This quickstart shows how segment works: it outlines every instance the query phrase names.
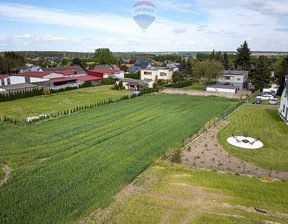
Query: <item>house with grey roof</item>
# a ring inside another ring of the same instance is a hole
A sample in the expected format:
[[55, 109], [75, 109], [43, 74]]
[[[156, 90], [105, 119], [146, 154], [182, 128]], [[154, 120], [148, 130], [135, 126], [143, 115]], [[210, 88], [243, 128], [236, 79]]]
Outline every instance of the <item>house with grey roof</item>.
[[239, 71], [229, 70], [225, 70], [223, 76], [220, 77], [216, 79], [216, 83], [220, 84], [221, 85], [236, 87], [238, 90], [242, 90], [248, 87], [248, 71]]
[[285, 82], [284, 89], [281, 96], [280, 109], [279, 107], [278, 112], [281, 118], [288, 124], [288, 75], [286, 75], [285, 78]]

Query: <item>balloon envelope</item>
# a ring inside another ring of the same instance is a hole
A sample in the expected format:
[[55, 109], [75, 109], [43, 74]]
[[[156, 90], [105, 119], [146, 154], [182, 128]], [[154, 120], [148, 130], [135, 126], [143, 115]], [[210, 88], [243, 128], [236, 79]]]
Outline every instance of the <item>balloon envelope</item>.
[[144, 0], [145, 1], [138, 1], [133, 7], [133, 18], [138, 25], [144, 30], [148, 28], [155, 19], [155, 8], [156, 8], [154, 4], [148, 1]]

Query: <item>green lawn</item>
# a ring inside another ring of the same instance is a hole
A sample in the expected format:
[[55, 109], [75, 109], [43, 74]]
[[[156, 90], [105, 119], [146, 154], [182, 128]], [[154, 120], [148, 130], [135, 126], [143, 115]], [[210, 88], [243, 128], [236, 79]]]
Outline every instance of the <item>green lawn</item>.
[[182, 87], [186, 89], [199, 90], [203, 90], [204, 87], [206, 87], [206, 85], [199, 83], [194, 83], [190, 86]]
[[41, 114], [52, 114], [61, 111], [73, 108], [77, 106], [81, 106], [93, 104], [110, 98], [113, 99], [117, 99], [124, 95], [131, 95], [131, 93], [126, 91], [115, 91], [109, 90], [111, 86], [103, 85], [105, 86], [99, 86], [74, 90], [58, 93], [56, 95], [48, 96], [33, 97], [27, 98], [4, 102], [0, 102], [0, 116], [4, 117], [5, 115], [11, 118], [19, 120], [25, 119], [30, 116], [37, 116]]
[[30, 124], [16, 125], [1, 123], [0, 136], [0, 163], [4, 163], [13, 168], [13, 172], [10, 176], [7, 183], [0, 187], [0, 223], [73, 223], [97, 208], [107, 206], [113, 200], [113, 196], [129, 183], [151, 164], [161, 153], [174, 144], [193, 133], [214, 117], [221, 114], [225, 110], [239, 102], [238, 101], [215, 97], [206, 97], [179, 95], [147, 95], [139, 97], [63, 116]]
[[[228, 118], [230, 122], [218, 135], [218, 139], [225, 148], [228, 151], [236, 156], [261, 167], [269, 168], [271, 167], [277, 170], [284, 170], [288, 171], [288, 161], [287, 157], [288, 143], [288, 127], [280, 117], [277, 112], [278, 107], [274, 106], [245, 105]], [[232, 146], [225, 140], [232, 135], [242, 135], [246, 131], [248, 135], [255, 138], [260, 137], [260, 140], [264, 143], [264, 147], [256, 150], [244, 149]]]
[[[129, 189], [121, 194], [117, 199], [109, 208], [96, 212], [85, 219], [85, 223], [113, 223], [117, 224], [126, 223], [148, 223], [150, 224], [165, 223], [182, 224], [180, 223], [200, 224], [207, 223], [211, 224], [250, 223], [287, 223], [288, 209], [288, 198], [286, 194], [288, 187], [288, 181], [277, 181], [253, 177], [219, 173], [211, 171], [191, 169], [175, 165], [171, 165], [166, 162], [158, 161], [150, 167], [139, 177], [135, 181]], [[262, 210], [268, 211], [268, 215], [264, 215], [255, 211], [255, 207]], [[277, 216], [275, 212], [281, 212]]]

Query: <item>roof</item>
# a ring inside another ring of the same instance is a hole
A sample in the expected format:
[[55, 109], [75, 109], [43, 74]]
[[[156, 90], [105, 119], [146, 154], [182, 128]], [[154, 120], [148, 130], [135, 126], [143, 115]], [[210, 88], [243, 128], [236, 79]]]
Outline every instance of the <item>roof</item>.
[[4, 79], [10, 76], [6, 75], [0, 75], [0, 79]]
[[84, 75], [86, 76], [79, 76], [74, 78], [77, 78], [77, 80], [84, 81], [100, 80], [102, 79], [102, 78], [94, 76], [88, 75]]
[[35, 77], [40, 77], [40, 78], [44, 76], [53, 73], [50, 71], [43, 72], [37, 71], [25, 71], [27, 72], [19, 73], [18, 76], [22, 76]]
[[73, 69], [74, 70], [55, 70], [54, 72], [60, 73], [64, 75], [68, 75], [81, 74], [85, 74], [85, 71], [83, 70], [81, 71]]
[[155, 71], [162, 70], [169, 70], [172, 68], [166, 67], [153, 67], [149, 68], [143, 69], [144, 71], [147, 70], [151, 70]]
[[96, 65], [93, 70], [97, 70], [108, 69], [113, 69], [112, 66], [108, 65]]
[[237, 89], [237, 87], [233, 86], [219, 85], [209, 85], [208, 84], [207, 89], [208, 87], [215, 88], [230, 89]]
[[242, 75], [243, 76], [244, 75], [248, 75], [248, 71], [243, 71], [229, 70], [224, 70], [224, 75]]
[[140, 85], [140, 83], [136, 82], [129, 82], [125, 85], [136, 86]]
[[119, 72], [122, 70], [116, 69], [101, 69], [99, 70], [89, 70], [89, 72], [96, 73], [102, 73], [100, 74], [108, 73], [112, 73]]
[[112, 64], [111, 67], [114, 69], [119, 69], [119, 68], [116, 64]]
[[77, 80], [77, 77], [64, 77], [60, 78], [54, 78], [49, 80], [54, 83], [60, 82], [63, 82], [68, 81]]
[[55, 67], [43, 68], [43, 71], [56, 71], [71, 70], [77, 70], [83, 72], [81, 71], [85, 71], [79, 66], [69, 66], [67, 67]]

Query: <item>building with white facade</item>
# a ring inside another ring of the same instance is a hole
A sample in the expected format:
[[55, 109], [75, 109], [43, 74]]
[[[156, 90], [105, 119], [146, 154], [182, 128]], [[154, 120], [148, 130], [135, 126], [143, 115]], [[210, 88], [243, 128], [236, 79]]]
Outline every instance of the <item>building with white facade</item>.
[[172, 80], [173, 71], [174, 70], [167, 67], [151, 67], [153, 68], [143, 69], [141, 71], [141, 80], [152, 81], [157, 82], [157, 81], [162, 79], [166, 81], [168, 81]]
[[225, 70], [223, 76], [216, 79], [216, 83], [223, 85], [235, 87], [239, 90], [243, 90], [243, 89], [247, 88], [248, 84], [248, 71], [241, 71]]
[[288, 124], [288, 75], [286, 75], [285, 78], [285, 82], [284, 89], [281, 96], [280, 109], [279, 107], [278, 112], [282, 119]]

